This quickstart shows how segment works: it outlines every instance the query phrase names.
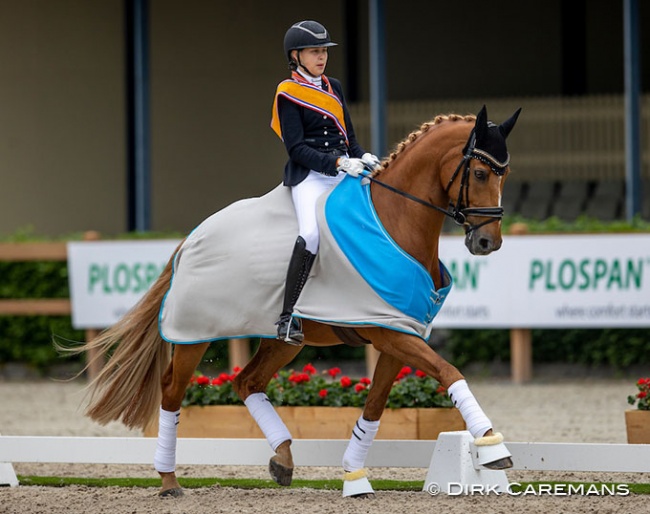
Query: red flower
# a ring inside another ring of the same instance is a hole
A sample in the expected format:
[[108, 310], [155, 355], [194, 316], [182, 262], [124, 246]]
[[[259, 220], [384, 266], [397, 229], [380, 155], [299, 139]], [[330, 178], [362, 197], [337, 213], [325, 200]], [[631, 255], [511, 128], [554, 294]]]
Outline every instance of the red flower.
[[303, 367], [303, 372], [313, 375], [318, 371], [316, 369], [310, 362]]
[[224, 383], [227, 382], [231, 381], [232, 379], [230, 375], [226, 373], [221, 373], [219, 376], [219, 377]]
[[406, 376], [410, 374], [412, 371], [413, 370], [409, 367], [407, 366], [404, 366], [400, 371], [397, 376], [396, 379], [398, 381], [402, 379]]
[[361, 383], [357, 383], [355, 386], [355, 391], [358, 393], [366, 389], [365, 385]]
[[638, 399], [639, 398], [646, 398], [647, 394], [645, 391], [642, 391], [637, 394]]
[[446, 388], [441, 385], [439, 385], [436, 391], [436, 392], [441, 394], [446, 393]]
[[369, 378], [365, 377], [362, 377], [359, 382], [362, 384], [366, 385], [370, 385], [371, 384], [371, 380]]
[[243, 369], [241, 367], [237, 366], [236, 365], [233, 369], [233, 371], [236, 375], [237, 374]]
[[310, 380], [310, 375], [306, 373], [302, 373], [298, 374], [294, 373], [293, 374], [289, 376], [288, 380], [296, 384], [299, 384], [305, 382], [309, 382]]
[[340, 380], [340, 384], [344, 387], [346, 388], [351, 386], [352, 384], [352, 382], [350, 378], [346, 376], [343, 376]]
[[341, 369], [337, 367], [333, 367], [335, 368], [331, 368], [328, 370], [328, 374], [333, 378], [334, 378], [339, 374], [341, 373]]
[[417, 370], [416, 369], [415, 374], [418, 378], [424, 378], [428, 375], [427, 374], [420, 370]]
[[319, 394], [319, 397], [324, 398], [326, 397], [328, 393], [327, 389], [321, 389], [318, 394]]
[[196, 375], [192, 375], [190, 379], [190, 384], [196, 383], [197, 378]]
[[206, 376], [202, 375], [198, 377], [197, 377], [196, 381], [198, 385], [207, 385], [210, 383], [210, 379]]
[[222, 380], [219, 378], [215, 378], [211, 381], [211, 385], [215, 386], [219, 386], [223, 385], [223, 380]]

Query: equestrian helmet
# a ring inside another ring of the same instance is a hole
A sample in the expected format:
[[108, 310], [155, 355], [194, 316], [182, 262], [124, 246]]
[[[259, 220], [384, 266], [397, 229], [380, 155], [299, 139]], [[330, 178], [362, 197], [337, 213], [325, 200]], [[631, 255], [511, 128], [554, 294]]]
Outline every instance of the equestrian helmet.
[[292, 60], [290, 54], [292, 50], [299, 50], [307, 48], [324, 47], [336, 46], [338, 44], [331, 41], [329, 33], [323, 25], [315, 21], [305, 20], [294, 24], [287, 31], [284, 38], [284, 52], [290, 64]]

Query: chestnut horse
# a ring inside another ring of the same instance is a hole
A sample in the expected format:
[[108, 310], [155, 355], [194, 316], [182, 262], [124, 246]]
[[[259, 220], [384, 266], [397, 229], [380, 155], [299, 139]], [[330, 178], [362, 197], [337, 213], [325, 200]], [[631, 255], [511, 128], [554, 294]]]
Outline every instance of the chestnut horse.
[[[501, 247], [501, 198], [505, 180], [509, 172], [509, 156], [505, 142], [517, 119], [519, 111], [501, 125], [490, 123], [484, 106], [477, 116], [438, 116], [407, 137], [375, 172], [366, 175], [371, 182], [371, 197], [381, 222], [395, 242], [428, 270], [437, 290], [445, 285], [438, 258], [438, 244], [445, 216], [449, 216], [466, 229], [465, 245], [473, 255], [487, 255]], [[161, 496], [178, 496], [182, 494], [175, 472], [176, 426], [181, 403], [190, 380], [210, 343], [206, 342], [173, 345], [164, 341], [159, 332], [158, 319], [164, 295], [169, 287], [173, 265], [173, 257], [161, 275], [140, 302], [117, 323], [80, 348], [79, 352], [92, 349], [101, 354], [112, 351], [110, 358], [99, 375], [89, 386], [91, 395], [86, 414], [101, 424], [120, 419], [126, 426], [144, 428], [160, 413], [158, 447], [154, 461], [162, 480]], [[387, 328], [375, 327], [355, 328], [357, 335], [373, 345], [380, 353], [366, 403], [343, 460], [345, 472], [344, 496], [362, 496], [374, 493], [365, 475], [364, 462], [395, 378], [403, 365], [410, 365], [433, 377], [449, 390], [479, 448], [485, 452], [483, 462], [489, 469], [502, 469], [512, 466], [510, 455], [468, 388], [462, 374], [432, 349], [421, 337]], [[293, 468], [290, 435], [273, 409], [263, 401], [264, 421], [255, 415], [248, 400], [262, 397], [273, 375], [297, 356], [302, 348], [272, 339], [262, 339], [257, 352], [236, 378], [235, 390], [251, 411], [275, 452], [269, 466], [272, 477], [283, 486], [291, 483]], [[330, 325], [304, 320], [305, 345], [320, 346], [342, 344]], [[163, 426], [163, 413], [167, 420]]]

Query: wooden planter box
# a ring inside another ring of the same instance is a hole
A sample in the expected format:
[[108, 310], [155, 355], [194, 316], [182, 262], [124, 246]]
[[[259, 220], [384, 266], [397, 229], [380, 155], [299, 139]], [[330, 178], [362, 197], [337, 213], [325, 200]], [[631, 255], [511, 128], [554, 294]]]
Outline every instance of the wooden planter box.
[[650, 444], [650, 411], [640, 410], [627, 410], [625, 414], [627, 433], [627, 440], [629, 444]]
[[[182, 409], [178, 431], [178, 437], [195, 438], [263, 438], [264, 436], [245, 406], [191, 406]], [[406, 440], [429, 439], [437, 439], [439, 432], [465, 430], [465, 424], [458, 410], [454, 408], [404, 408], [402, 409], [386, 409], [383, 413], [377, 439], [402, 439]], [[287, 426], [293, 437], [297, 439], [348, 439], [351, 435], [352, 429], [362, 412], [361, 408], [349, 407], [276, 407], [277, 411]], [[146, 437], [157, 437], [157, 421], [143, 432]]]

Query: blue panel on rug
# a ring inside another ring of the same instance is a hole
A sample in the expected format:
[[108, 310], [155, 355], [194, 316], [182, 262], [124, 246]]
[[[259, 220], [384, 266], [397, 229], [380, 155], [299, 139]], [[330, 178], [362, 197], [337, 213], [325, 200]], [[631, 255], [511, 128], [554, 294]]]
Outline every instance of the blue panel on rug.
[[451, 277], [442, 263], [440, 263], [443, 274], [449, 281], [447, 285], [436, 292], [432, 278], [426, 269], [420, 263], [398, 246], [382, 225], [372, 203], [369, 184], [362, 186], [362, 180], [347, 176], [328, 196], [325, 206], [325, 215], [328, 226], [337, 244], [354, 268], [383, 300], [406, 315], [426, 325], [431, 322], [440, 309], [451, 287]]

